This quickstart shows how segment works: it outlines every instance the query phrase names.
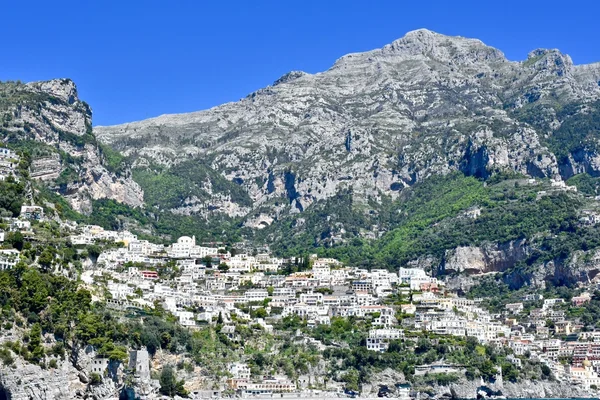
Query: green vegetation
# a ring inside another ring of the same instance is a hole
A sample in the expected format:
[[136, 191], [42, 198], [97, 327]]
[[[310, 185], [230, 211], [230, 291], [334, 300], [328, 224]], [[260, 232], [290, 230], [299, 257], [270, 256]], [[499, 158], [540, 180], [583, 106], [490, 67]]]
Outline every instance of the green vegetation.
[[25, 185], [21, 182], [16, 182], [12, 177], [8, 177], [5, 181], [0, 181], [0, 213], [3, 216], [10, 214], [10, 216], [17, 216], [20, 214], [20, 210], [25, 200]]
[[[0, 347], [0, 359], [5, 364], [12, 364], [15, 352], [31, 363], [44, 364], [52, 357], [65, 357], [65, 350], [90, 344], [96, 348], [98, 354], [119, 363], [128, 358], [127, 348], [139, 349], [144, 345], [152, 357], [160, 349], [175, 354], [185, 355], [211, 373], [221, 377], [226, 369], [226, 364], [239, 359], [233, 344], [214, 327], [206, 326], [192, 332], [180, 326], [175, 318], [166, 312], [158, 305], [155, 310], [146, 310], [138, 316], [129, 315], [123, 322], [123, 315], [113, 310], [106, 310], [100, 302], [92, 304], [90, 291], [78, 288], [78, 281], [28, 267], [23, 262], [10, 271], [0, 271], [0, 307], [4, 329], [10, 324], [27, 324], [29, 328], [24, 343], [14, 343], [6, 347]], [[241, 325], [239, 329], [249, 347], [255, 339], [264, 339], [264, 331], [248, 329], [245, 333]], [[58, 341], [52, 349], [43, 345], [42, 337], [46, 334], [52, 334]], [[181, 388], [181, 382], [176, 382], [176, 387]], [[183, 395], [178, 388], [176, 394]], [[63, 253], [63, 249], [58, 249], [58, 253]]]
[[101, 384], [103, 380], [102, 379], [101, 375], [97, 373], [91, 373], [90, 376], [90, 384], [93, 385], [97, 385]]
[[166, 210], [186, 205], [186, 200], [195, 197], [201, 200], [210, 200], [210, 194], [206, 191], [205, 186], [209, 182], [212, 193], [230, 196], [230, 200], [243, 206], [250, 206], [252, 202], [245, 190], [237, 184], [227, 180], [220, 174], [211, 168], [205, 160], [195, 159], [197, 160], [188, 160], [174, 166], [170, 169], [155, 165], [148, 169], [134, 169], [133, 174], [134, 179], [144, 190], [146, 203], [156, 208]]
[[466, 245], [478, 245], [486, 241], [503, 243], [514, 239], [531, 238], [535, 233], [549, 231], [555, 232], [566, 231], [572, 231], [577, 219], [577, 210], [578, 202], [565, 193], [544, 197], [537, 201], [528, 198], [513, 202], [494, 202], [484, 203], [487, 207], [482, 208], [480, 216], [476, 219], [466, 218], [455, 220], [451, 224], [429, 225], [409, 225], [408, 229], [403, 227], [398, 230], [394, 230], [382, 240], [383, 245], [376, 257], [381, 260], [398, 265], [424, 254], [428, 254], [441, 257], [445, 250]]
[[365, 320], [359, 320], [352, 317], [348, 318], [332, 317], [330, 325], [320, 325], [306, 334], [310, 335], [326, 344], [339, 343], [348, 343], [351, 347], [360, 345], [365, 338], [364, 336], [369, 328]]
[[301, 217], [304, 221], [301, 226], [297, 223], [297, 217], [289, 216], [256, 233], [256, 241], [273, 243], [277, 252], [290, 256], [301, 254], [312, 248], [316, 248], [320, 246], [334, 246], [331, 236], [336, 232], [336, 226], [343, 226], [346, 231], [345, 238], [357, 237], [361, 229], [370, 226], [370, 221], [362, 212], [353, 206], [353, 193], [349, 190], [342, 190], [332, 197], [313, 205], [302, 213]]
[[[558, 256], [564, 257], [577, 249], [590, 249], [599, 246], [595, 227], [578, 227], [579, 210], [586, 205], [580, 195], [563, 192], [550, 191], [548, 183], [530, 185], [519, 179], [498, 179], [495, 174], [486, 182], [455, 173], [445, 176], [434, 177], [403, 191], [399, 200], [386, 202], [373, 213], [366, 213], [362, 208], [353, 205], [351, 193], [341, 193], [323, 203], [310, 208], [301, 215], [306, 222], [297, 229], [293, 218], [280, 221], [258, 233], [257, 239], [272, 242], [272, 248], [281, 255], [290, 256], [301, 254], [305, 251], [312, 251], [358, 265], [369, 267], [385, 267], [395, 269], [421, 256], [431, 256], [441, 260], [447, 250], [460, 246], [479, 245], [489, 242], [503, 243], [520, 239], [533, 239], [541, 244], [540, 250], [528, 260], [529, 264]], [[379, 240], [360, 239], [360, 231], [373, 225], [390, 228], [388, 232]], [[330, 237], [342, 225], [345, 231], [343, 244], [336, 244], [321, 239]], [[465, 213], [474, 209], [478, 215], [475, 219]], [[547, 195], [537, 197], [540, 190], [548, 190]]]
[[597, 136], [600, 131], [600, 101], [584, 106], [576, 104], [570, 104], [565, 106], [557, 112], [557, 117], [561, 123], [560, 127], [548, 138], [548, 146], [554, 153], [559, 161], [563, 160], [570, 154], [574, 154], [581, 151], [597, 149]]
[[112, 172], [118, 176], [123, 176], [128, 170], [130, 166], [129, 160], [119, 152], [114, 150], [109, 146], [99, 143], [98, 144], [99, 149], [104, 159], [104, 165], [108, 171]]
[[[220, 241], [228, 243], [232, 243], [240, 239], [237, 233], [239, 222], [225, 216], [217, 216], [209, 222], [199, 217], [174, 214], [168, 211], [150, 211], [139, 208], [135, 208], [112, 200], [105, 199], [94, 201], [92, 215], [83, 219], [108, 229], [122, 229], [125, 225], [133, 223], [138, 225], [140, 230], [152, 230], [153, 236], [171, 241], [181, 236], [195, 235], [198, 241]], [[136, 232], [136, 228], [130, 229]], [[148, 237], [142, 233], [142, 237]]]
[[364, 346], [352, 346], [348, 348], [327, 348], [323, 354], [324, 358], [330, 361], [331, 373], [334, 377], [340, 372], [344, 372], [342, 378], [352, 390], [358, 390], [360, 384], [368, 380], [367, 377], [374, 373], [390, 368], [402, 372], [408, 381], [417, 387], [424, 385], [447, 385], [457, 380], [460, 376], [453, 374], [437, 374], [415, 375], [415, 367], [441, 361], [456, 366], [470, 381], [480, 377], [487, 381], [494, 380], [498, 372], [497, 366], [502, 366], [502, 373], [505, 380], [515, 382], [521, 379], [551, 379], [548, 375], [543, 374], [541, 364], [522, 359], [523, 368], [518, 369], [505, 360], [508, 353], [506, 349], [493, 346], [481, 345], [473, 338], [441, 337], [418, 335], [419, 336], [391, 342], [388, 351], [383, 353], [368, 351]]
[[583, 194], [590, 196], [596, 196], [600, 194], [600, 177], [593, 177], [586, 173], [575, 175], [573, 177], [569, 178], [566, 182], [568, 185], [577, 187], [578, 191]]
[[[383, 238], [379, 246], [379, 254], [375, 256], [381, 261], [403, 264], [413, 258], [418, 254], [426, 254], [431, 251], [439, 253], [447, 248], [454, 247], [453, 244], [465, 239], [454, 237], [439, 237], [434, 226], [444, 219], [454, 217], [460, 212], [474, 206], [482, 206], [491, 205], [489, 192], [482, 183], [474, 178], [456, 175], [449, 177], [439, 177], [433, 178], [416, 187], [409, 197], [401, 206], [401, 218], [399, 222], [400, 227], [393, 230]], [[457, 233], [454, 228], [443, 233], [447, 235], [453, 235]]]
[[[541, 133], [540, 137], [543, 144], [547, 146], [556, 156], [559, 163], [564, 165], [569, 164], [568, 158], [569, 154], [576, 160], [582, 160], [585, 151], [594, 151], [598, 149], [598, 134], [600, 130], [600, 100], [587, 104], [576, 103], [562, 104], [556, 102], [552, 104], [534, 102], [538, 99], [533, 98], [533, 102], [515, 110], [512, 115], [520, 120], [529, 124], [535, 128]], [[546, 132], [553, 130], [550, 125], [556, 119], [562, 124], [548, 136]]]
[[172, 397], [176, 396], [187, 397], [188, 393], [184, 388], [184, 380], [177, 380], [172, 366], [168, 365], [162, 369], [159, 380], [160, 384], [160, 393], [164, 395]]

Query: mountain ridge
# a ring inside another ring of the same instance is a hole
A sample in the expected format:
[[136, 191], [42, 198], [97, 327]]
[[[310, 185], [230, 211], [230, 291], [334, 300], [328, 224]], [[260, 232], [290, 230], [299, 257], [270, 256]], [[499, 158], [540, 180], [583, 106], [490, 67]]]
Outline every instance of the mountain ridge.
[[[566, 57], [574, 68], [582, 70], [587, 69], [594, 69], [597, 71], [590, 71], [600, 79], [600, 61], [586, 64], [574, 64], [568, 54], [563, 54], [559, 49], [553, 48], [538, 48], [531, 51], [525, 60], [508, 60], [502, 51], [486, 44], [479, 39], [460, 36], [449, 36], [438, 33], [425, 28], [420, 28], [406, 33], [404, 37], [397, 39], [382, 47], [362, 52], [349, 53], [340, 57], [334, 61], [331, 67], [326, 70], [315, 73], [310, 73], [298, 70], [294, 70], [284, 74], [267, 87], [273, 87], [283, 83], [289, 82], [288, 76], [292, 75], [294, 80], [303, 76], [315, 76], [326, 73], [347, 59], [351, 57], [382, 53], [386, 51], [391, 51], [406, 39], [421, 35], [430, 36], [435, 36], [447, 39], [463, 40], [486, 48], [498, 53], [502, 60], [508, 63], [519, 64], [525, 63], [529, 60], [536, 57], [536, 53], [551, 53]], [[99, 129], [124, 126], [141, 122], [158, 120], [171, 116], [180, 116], [184, 115], [189, 116], [206, 112], [225, 105], [239, 102], [239, 100], [224, 103], [205, 109], [188, 112], [163, 114], [153, 117], [116, 124], [110, 125], [96, 125], [93, 127]]]
[[64, 78], [24, 84], [19, 82], [0, 82], [0, 111], [2, 122], [0, 130], [0, 141], [3, 145], [23, 150], [31, 157], [31, 175], [35, 180], [46, 183], [57, 193], [63, 195], [75, 210], [85, 213], [91, 213], [91, 203], [94, 199], [107, 198], [114, 199], [135, 206], [142, 205], [143, 193], [140, 188], [128, 175], [128, 171], [119, 158], [112, 164], [110, 158], [112, 154], [110, 148], [100, 146], [92, 132], [92, 110], [88, 104], [79, 99], [77, 89], [72, 80]]
[[[156, 164], [171, 167], [185, 160], [209, 160], [210, 168], [246, 189], [255, 206], [247, 212], [268, 206], [267, 218], [274, 218], [286, 212], [281, 205], [268, 205], [279, 199], [289, 199], [289, 212], [304, 210], [315, 202], [332, 196], [344, 187], [352, 187], [359, 202], [385, 194], [394, 197], [398, 191], [434, 174], [450, 172], [459, 169], [468, 174], [486, 176], [496, 170], [507, 168], [531, 176], [561, 179], [561, 168], [555, 156], [545, 143], [545, 136], [560, 125], [554, 108], [575, 102], [587, 103], [600, 96], [600, 88], [595, 80], [595, 64], [577, 70], [569, 57], [555, 50], [534, 50], [524, 62], [507, 61], [502, 52], [474, 39], [446, 36], [426, 30], [416, 30], [380, 49], [340, 57], [329, 70], [315, 74], [292, 72], [281, 77], [271, 86], [258, 90], [239, 101], [188, 114], [168, 114], [146, 120], [109, 127], [94, 127], [99, 139], [132, 158], [135, 167], [144, 168]], [[232, 204], [209, 199], [184, 199], [176, 211], [181, 212], [191, 203], [194, 210], [204, 201], [213, 202], [211, 209], [227, 213]], [[525, 121], [519, 113], [534, 106], [544, 110], [546, 125], [542, 128]]]
[[[596, 80], [600, 63], [575, 67], [569, 57], [556, 50], [537, 49], [530, 52], [526, 61], [508, 61], [501, 52], [475, 39], [448, 37], [420, 29], [380, 49], [341, 57], [329, 70], [313, 75], [294, 70], [239, 101], [190, 114], [167, 115], [131, 124], [97, 128], [78, 137], [60, 136], [54, 146], [92, 146], [99, 167], [112, 167], [115, 183], [125, 180], [139, 186], [137, 201], [124, 205], [118, 196], [88, 197], [89, 218], [76, 217], [112, 229], [128, 229], [144, 236], [166, 241], [193, 233], [203, 241], [220, 241], [249, 249], [269, 247], [282, 257], [315, 252], [373, 269], [417, 265], [440, 274], [454, 274], [462, 271], [501, 272], [508, 287], [551, 281], [573, 284], [581, 277], [572, 271], [586, 271], [593, 267], [580, 261], [595, 256], [599, 244], [597, 228], [581, 222], [600, 209], [594, 197], [600, 194], [600, 88]], [[66, 180], [80, 184], [78, 152], [63, 159], [60, 192], [68, 198], [78, 190]], [[69, 90], [58, 94], [56, 102], [69, 105]], [[52, 102], [36, 102], [40, 110], [52, 110]]]

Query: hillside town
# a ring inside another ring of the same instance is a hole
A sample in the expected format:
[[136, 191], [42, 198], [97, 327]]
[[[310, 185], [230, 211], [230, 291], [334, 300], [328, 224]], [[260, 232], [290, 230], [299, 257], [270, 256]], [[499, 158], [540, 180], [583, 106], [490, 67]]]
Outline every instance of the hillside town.
[[[110, 231], [98, 226], [72, 224], [69, 241], [74, 247], [108, 244], [93, 263], [86, 264], [80, 275], [81, 284], [91, 292], [94, 300], [104, 302], [109, 309], [120, 311], [150, 310], [160, 307], [175, 317], [181, 326], [193, 330], [203, 326], [219, 326], [221, 334], [235, 342], [240, 324], [257, 327], [272, 335], [277, 324], [287, 318], [299, 318], [310, 328], [331, 324], [334, 318], [370, 318], [370, 328], [365, 334], [367, 351], [386, 352], [391, 343], [419, 334], [473, 338], [480, 344], [491, 344], [510, 349], [509, 361], [519, 368], [524, 357], [545, 365], [556, 380], [575, 384], [588, 390], [600, 387], [600, 331], [584, 331], [584, 327], [567, 318], [563, 307], [585, 307], [592, 297], [591, 286], [565, 304], [564, 298], [545, 298], [537, 293], [524, 296], [521, 302], [506, 304], [502, 312], [492, 314], [482, 306], [482, 299], [461, 297], [446, 288], [445, 282], [418, 268], [400, 268], [397, 272], [380, 269], [367, 270], [343, 265], [339, 260], [312, 255], [305, 259], [283, 259], [264, 252], [249, 254], [217, 244], [198, 244], [194, 236], [180, 237], [171, 245], [156, 244], [125, 231]], [[283, 375], [258, 377], [251, 374], [249, 366], [243, 362], [229, 363], [227, 375], [216, 387], [218, 391], [228, 391], [245, 396], [271, 396], [276, 393], [305, 393], [310, 385]], [[4, 218], [9, 232], [0, 232], [0, 242], [14, 231], [32, 238], [31, 224], [45, 220], [42, 207], [24, 205], [19, 219]], [[136, 377], [155, 389], [159, 386], [150, 376], [150, 358], [146, 350], [137, 350], [130, 353], [130, 362], [136, 372]], [[415, 374], [461, 372], [465, 367], [458, 365], [433, 363], [417, 366]], [[19, 250], [3, 248], [0, 252], [0, 270], [10, 270], [19, 262]], [[92, 362], [89, 372], [103, 374], [109, 367], [109, 359], [99, 358]], [[344, 386], [330, 383], [326, 390], [344, 394]], [[411, 390], [403, 386], [403, 396], [409, 397]], [[312, 340], [323, 349], [328, 345]]]

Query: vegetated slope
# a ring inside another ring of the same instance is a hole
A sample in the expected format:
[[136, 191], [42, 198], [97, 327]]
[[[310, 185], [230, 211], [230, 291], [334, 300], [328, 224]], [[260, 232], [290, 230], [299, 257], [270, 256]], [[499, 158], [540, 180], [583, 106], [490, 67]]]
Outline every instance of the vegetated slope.
[[84, 213], [91, 213], [91, 203], [94, 199], [109, 198], [135, 206], [142, 205], [143, 193], [139, 186], [130, 178], [129, 168], [122, 156], [108, 147], [98, 143], [91, 130], [91, 109], [86, 103], [78, 99], [76, 87], [72, 81], [67, 79], [57, 79], [52, 81], [23, 84], [19, 82], [0, 82], [0, 143], [21, 152], [27, 161], [31, 177], [37, 181], [44, 182], [55, 192], [65, 197], [73, 208]]
[[[328, 71], [312, 75], [294, 71], [241, 100], [196, 113], [172, 115], [111, 127], [99, 127], [94, 130], [101, 140], [126, 154], [134, 163], [136, 175], [152, 207], [208, 219], [224, 214], [243, 219], [242, 234], [256, 243], [268, 243], [279, 253], [291, 255], [307, 251], [324, 251], [364, 265], [395, 267], [414, 262], [442, 272], [475, 268], [472, 264], [483, 265], [480, 269], [507, 270], [523, 263], [568, 263], [576, 250], [587, 251], [596, 245], [594, 227], [578, 223], [584, 211], [597, 207], [591, 196], [596, 194], [600, 172], [598, 148], [600, 112], [600, 64], [574, 66], [570, 58], [556, 50], [534, 49], [523, 62], [508, 61], [501, 52], [477, 40], [446, 36], [420, 29], [380, 49], [341, 57]], [[581, 189], [582, 195], [558, 189], [545, 180], [541, 187], [526, 184], [529, 178], [567, 180]], [[519, 185], [513, 188], [502, 180], [519, 178]], [[218, 190], [214, 190], [217, 175], [225, 179]], [[475, 217], [464, 216], [471, 207], [477, 210]], [[201, 174], [190, 174], [196, 165]], [[575, 237], [587, 237], [583, 244]]]
[[[37, 189], [69, 214], [71, 208], [92, 214], [86, 218], [74, 213], [71, 218], [169, 239], [186, 234], [195, 234], [202, 240], [232, 241], [246, 237], [256, 246], [267, 243], [280, 254], [295, 255], [309, 251], [323, 251], [355, 263], [393, 268], [414, 263], [442, 272], [465, 270], [508, 270], [524, 264], [568, 264], [577, 251], [596, 249], [595, 228], [579, 222], [584, 210], [593, 211], [597, 205], [592, 198], [553, 188], [548, 181], [540, 187], [527, 184], [527, 177], [567, 179], [589, 197], [596, 194], [600, 172], [597, 151], [599, 111], [598, 65], [573, 66], [569, 58], [556, 51], [535, 51], [522, 63], [508, 62], [500, 52], [472, 39], [450, 38], [421, 29], [380, 50], [343, 57], [329, 71], [315, 75], [293, 73], [237, 103], [190, 115], [167, 116], [119, 127], [98, 128], [97, 133], [115, 149], [99, 144], [89, 130], [90, 108], [78, 100], [72, 82], [64, 80], [30, 84], [6, 83], [2, 85], [3, 141], [30, 156], [31, 176], [48, 184]], [[131, 176], [145, 189], [145, 209], [126, 205], [140, 205], [141, 192]], [[6, 208], [12, 210], [17, 203], [6, 198]], [[64, 194], [67, 204], [51, 193]], [[501, 246], [517, 246], [506, 251]]]
[[[144, 194], [141, 188], [132, 178], [129, 160], [118, 152], [98, 142], [91, 131], [91, 108], [78, 98], [75, 84], [69, 79], [57, 79], [52, 81], [23, 84], [19, 82], [0, 82], [0, 145], [14, 150], [20, 156], [20, 164], [15, 166], [13, 173], [19, 181], [0, 182], [0, 214], [8, 216], [18, 216], [22, 205], [30, 200], [46, 208], [47, 213], [83, 223], [99, 224], [109, 229], [131, 229], [141, 234], [169, 239], [196, 232], [199, 240], [220, 240], [229, 242], [236, 239], [227, 233], [235, 234], [238, 222], [226, 215], [218, 215], [210, 221], [155, 210], [149, 211], [142, 207]], [[213, 171], [209, 171], [214, 187], [239, 198], [247, 197], [238, 186]], [[148, 194], [148, 203], [153, 206], [152, 193], [168, 193], [165, 188], [152, 181], [149, 187], [158, 189]], [[162, 178], [171, 185], [177, 177], [157, 175], [158, 182]], [[188, 171], [190, 180], [186, 181], [186, 186], [193, 178], [192, 174], [201, 175], [196, 166]], [[146, 181], [135, 170], [135, 174], [142, 184]], [[178, 171], [185, 172], [183, 162]], [[185, 193], [178, 188], [178, 196]], [[148, 176], [152, 173], [148, 170], [143, 172]]]
[[[289, 255], [304, 251], [313, 251], [370, 268], [380, 267], [395, 269], [402, 266], [418, 266], [426, 268], [437, 274], [503, 272], [507, 274], [507, 282], [516, 287], [526, 284], [543, 284], [546, 280], [558, 284], [570, 284], [578, 280], [591, 278], [597, 273], [593, 261], [600, 246], [600, 226], [588, 223], [587, 216], [600, 214], [600, 204], [593, 198], [564, 187], [557, 187], [547, 180], [534, 180], [515, 177], [497, 176], [484, 181], [458, 173], [436, 176], [403, 191], [401, 198], [387, 203], [384, 211], [374, 215], [359, 213], [351, 207], [347, 196], [335, 197], [306, 211], [301, 218], [289, 217], [259, 232], [259, 239], [273, 244], [273, 248], [281, 254]], [[377, 239], [358, 238], [358, 232], [373, 226], [389, 231]], [[336, 237], [337, 242], [323, 242], [322, 237]], [[584, 182], [595, 179], [579, 174]]]

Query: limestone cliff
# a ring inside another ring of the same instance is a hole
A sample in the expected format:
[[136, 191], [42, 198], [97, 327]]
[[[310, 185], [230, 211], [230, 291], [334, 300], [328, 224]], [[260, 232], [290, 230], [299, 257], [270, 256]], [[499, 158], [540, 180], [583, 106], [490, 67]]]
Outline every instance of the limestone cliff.
[[464, 272], [472, 274], [478, 274], [492, 272], [503, 272], [525, 258], [529, 254], [530, 250], [526, 240], [519, 240], [501, 244], [486, 244], [480, 247], [469, 246], [461, 247], [446, 251], [445, 257], [440, 266], [441, 272], [454, 273], [459, 273]]
[[2, 124], [0, 131], [0, 141], [10, 146], [27, 151], [32, 156], [31, 169], [31, 176], [35, 179], [46, 181], [56, 191], [65, 196], [76, 210], [83, 212], [91, 212], [91, 199], [109, 198], [135, 206], [141, 205], [143, 200], [143, 191], [131, 178], [127, 169], [108, 163], [101, 145], [97, 143], [91, 128], [92, 111], [88, 105], [79, 99], [75, 85], [70, 79], [57, 79], [49, 81], [24, 84], [17, 82], [8, 82], [0, 83], [0, 116]]
[[[249, 226], [255, 226], [255, 216], [262, 214], [277, 219], [285, 207], [288, 214], [302, 212], [316, 202], [335, 196], [342, 189], [351, 189], [356, 204], [379, 200], [382, 195], [396, 196], [404, 188], [430, 176], [460, 170], [469, 175], [487, 177], [495, 171], [509, 170], [536, 177], [566, 178], [580, 170], [600, 172], [594, 147], [574, 148], [563, 155], [552, 138], [564, 122], [574, 115], [578, 118], [590, 112], [588, 105], [600, 96], [598, 65], [575, 66], [569, 57], [556, 50], [535, 49], [523, 62], [508, 61], [500, 51], [474, 39], [446, 36], [426, 30], [416, 30], [380, 49], [343, 56], [326, 72], [310, 74], [295, 71], [284, 75], [271, 86], [256, 91], [240, 101], [194, 113], [171, 115], [116, 126], [98, 127], [94, 130], [99, 139], [131, 157], [139, 168], [157, 164], [169, 167], [188, 160], [208, 160], [210, 168], [241, 187], [252, 199], [252, 208], [216, 205], [220, 212], [236, 216], [249, 211]], [[207, 214], [182, 203], [178, 209], [182, 212]]]

